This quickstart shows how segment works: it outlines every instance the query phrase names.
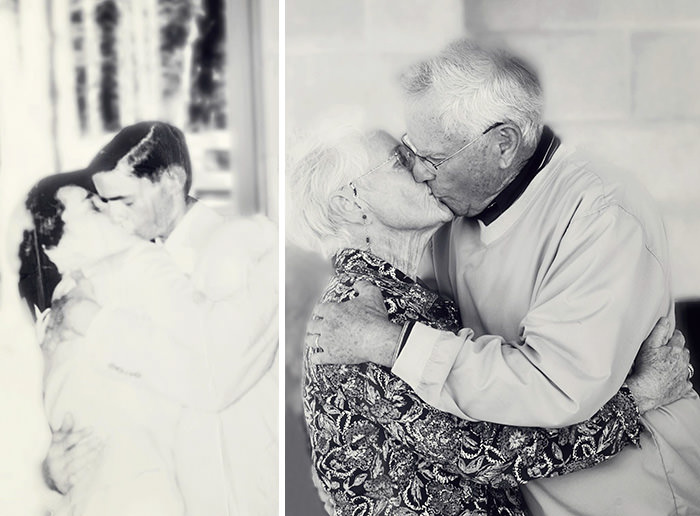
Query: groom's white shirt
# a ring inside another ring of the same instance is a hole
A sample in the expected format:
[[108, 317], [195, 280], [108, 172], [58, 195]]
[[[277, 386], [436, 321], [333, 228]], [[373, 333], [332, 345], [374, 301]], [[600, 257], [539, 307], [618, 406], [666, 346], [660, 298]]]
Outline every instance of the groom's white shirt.
[[189, 515], [272, 514], [277, 513], [277, 366], [278, 315], [276, 231], [272, 223], [262, 217], [228, 219], [198, 202], [185, 215], [164, 245], [147, 245], [135, 247], [126, 259], [128, 281], [102, 281], [96, 287], [99, 296], [130, 295], [133, 312], [148, 313], [155, 327], [168, 330], [173, 339], [151, 342], [135, 339], [119, 342], [98, 333], [112, 331], [120, 315], [103, 309], [89, 328], [97, 342], [101, 342], [107, 361], [139, 376], [137, 381], [182, 405], [183, 409], [177, 430], [175, 449], [177, 479]]
[[[520, 426], [560, 427], [587, 419], [621, 387], [640, 346], [660, 316], [673, 316], [673, 298], [670, 288], [669, 258], [664, 227], [648, 195], [625, 175], [593, 164], [579, 154], [562, 146], [517, 200], [490, 225], [458, 217], [433, 240], [432, 262], [423, 278], [436, 283], [441, 292], [455, 296], [465, 328], [457, 336], [416, 324], [392, 371], [410, 384], [423, 399], [440, 409], [467, 418]], [[700, 400], [694, 391], [678, 401], [644, 414], [641, 447], [628, 446], [616, 457], [596, 467], [563, 476], [532, 481], [522, 488], [531, 512], [537, 515], [655, 516], [663, 514], [700, 514]]]

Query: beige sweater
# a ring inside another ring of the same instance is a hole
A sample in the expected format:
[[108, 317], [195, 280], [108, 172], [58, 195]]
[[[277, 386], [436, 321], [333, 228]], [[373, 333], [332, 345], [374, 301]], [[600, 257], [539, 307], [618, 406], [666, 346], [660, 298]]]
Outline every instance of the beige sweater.
[[[423, 277], [458, 302], [464, 328], [457, 336], [416, 324], [392, 371], [410, 384], [426, 402], [461, 417], [520, 426], [563, 426], [586, 419], [618, 390], [630, 370], [639, 347], [660, 316], [673, 316], [666, 237], [662, 221], [647, 193], [622, 174], [593, 167], [589, 162], [562, 146], [517, 201], [490, 225], [460, 217], [436, 234]], [[617, 458], [601, 466], [561, 478], [534, 482], [523, 489], [533, 514], [564, 515], [655, 515], [700, 513], [700, 401], [695, 393], [687, 398], [644, 416], [647, 427], [641, 449], [627, 449]]]

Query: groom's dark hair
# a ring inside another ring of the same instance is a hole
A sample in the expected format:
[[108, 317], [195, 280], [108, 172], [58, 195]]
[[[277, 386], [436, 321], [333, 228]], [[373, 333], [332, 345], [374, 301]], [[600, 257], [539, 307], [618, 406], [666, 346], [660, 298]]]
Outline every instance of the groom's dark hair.
[[155, 182], [159, 179], [165, 170], [174, 165], [181, 166], [186, 174], [186, 181], [184, 187], [184, 194], [189, 193], [192, 181], [192, 171], [190, 158], [184, 135], [178, 128], [167, 123], [150, 121], [138, 123], [124, 128], [106, 145], [102, 148], [91, 162], [88, 168], [92, 173], [113, 170], [124, 157], [132, 167], [134, 175], [138, 177], [146, 177]]

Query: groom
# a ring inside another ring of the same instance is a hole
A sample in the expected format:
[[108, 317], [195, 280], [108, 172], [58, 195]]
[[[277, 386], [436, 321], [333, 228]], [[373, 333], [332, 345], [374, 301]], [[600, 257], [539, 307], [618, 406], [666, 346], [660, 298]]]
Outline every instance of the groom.
[[[185, 400], [178, 427], [175, 455], [177, 479], [189, 514], [264, 513], [277, 511], [275, 478], [277, 469], [276, 374], [277, 335], [276, 230], [263, 218], [228, 220], [188, 195], [192, 179], [189, 155], [182, 132], [166, 123], [144, 122], [124, 128], [99, 153], [87, 169], [76, 174], [89, 179], [101, 200], [94, 204], [119, 225], [142, 238], [156, 242], [148, 256], [134, 254], [127, 259], [130, 273], [125, 283], [117, 285], [99, 284], [94, 287], [132, 294], [134, 309], [149, 316], [153, 325], [186, 342], [186, 352], [143, 340], [116, 339], [123, 315], [99, 306], [89, 296], [62, 307], [63, 325], [101, 345], [105, 357], [116, 356], [120, 364], [127, 363], [131, 378], [166, 396]], [[98, 458], [99, 443], [84, 438], [85, 432], [68, 421], [55, 433], [45, 468], [60, 492], [69, 491], [73, 475], [88, 474]], [[110, 275], [88, 276], [87, 281], [102, 281]], [[95, 316], [85, 324], [85, 313]]]
[[[465, 327], [457, 335], [410, 323], [398, 328], [387, 321], [380, 296], [365, 294], [347, 303], [318, 305], [308, 329], [324, 352], [313, 355], [318, 363], [376, 362], [389, 367], [431, 405], [460, 417], [519, 426], [559, 427], [586, 419], [618, 390], [631, 369], [640, 344], [661, 316], [673, 317], [668, 251], [663, 223], [647, 193], [627, 177], [596, 167], [564, 145], [552, 130], [542, 124], [543, 97], [537, 75], [518, 58], [464, 39], [449, 46], [442, 54], [417, 65], [405, 75], [407, 133], [402, 140], [413, 155], [413, 176], [430, 187], [434, 196], [452, 210], [456, 218], [435, 235], [420, 278], [457, 301]], [[619, 515], [700, 514], [700, 400], [693, 390], [686, 397], [642, 416], [646, 427], [640, 448], [629, 448], [607, 464], [563, 477], [532, 482], [522, 488], [532, 514]]]

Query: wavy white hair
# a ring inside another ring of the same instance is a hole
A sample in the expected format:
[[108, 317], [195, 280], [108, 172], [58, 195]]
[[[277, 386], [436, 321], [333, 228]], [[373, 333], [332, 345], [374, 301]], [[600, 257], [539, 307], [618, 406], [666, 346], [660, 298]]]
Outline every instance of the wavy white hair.
[[450, 44], [441, 54], [412, 66], [402, 75], [402, 85], [410, 100], [415, 101], [432, 91], [437, 95], [440, 120], [446, 134], [474, 137], [494, 123], [507, 122], [514, 124], [519, 128], [526, 144], [535, 144], [541, 134], [543, 101], [542, 89], [535, 71], [526, 63], [506, 50], [482, 46], [469, 39], [461, 39]]
[[340, 123], [327, 123], [320, 126], [311, 135], [307, 134], [291, 146], [291, 150], [288, 154], [286, 170], [286, 232], [289, 240], [294, 244], [304, 249], [319, 252], [326, 257], [330, 257], [337, 251], [346, 246], [350, 236], [339, 215], [331, 205], [330, 200], [334, 193], [367, 170], [369, 161], [366, 133], [355, 126], [342, 122]]

